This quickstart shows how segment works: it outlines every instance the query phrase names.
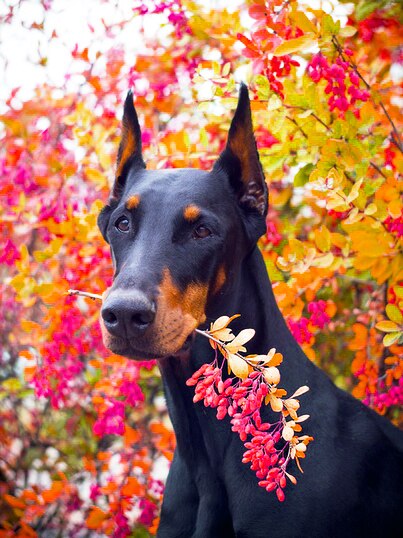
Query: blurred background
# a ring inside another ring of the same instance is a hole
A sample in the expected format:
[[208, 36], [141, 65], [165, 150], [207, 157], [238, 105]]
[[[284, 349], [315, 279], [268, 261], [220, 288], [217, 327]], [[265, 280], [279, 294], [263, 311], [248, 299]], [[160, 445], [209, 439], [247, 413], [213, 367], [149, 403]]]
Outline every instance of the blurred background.
[[401, 172], [403, 147], [401, 137], [402, 74], [401, 3], [389, 1], [217, 0], [104, 0], [4, 0], [0, 8], [0, 537], [146, 537], [155, 535], [164, 483], [175, 444], [162, 392], [158, 369], [153, 361], [137, 363], [109, 353], [102, 345], [98, 321], [99, 305], [89, 299], [66, 296], [69, 288], [100, 294], [112, 283], [110, 252], [95, 224], [113, 181], [123, 102], [128, 89], [132, 87], [142, 129], [144, 156], [148, 168], [189, 167], [210, 168], [224, 146], [241, 79], [249, 84], [257, 143], [269, 188], [270, 204], [266, 233], [260, 244], [278, 303], [294, 336], [309, 357], [340, 386], [397, 424], [401, 423], [403, 301]]

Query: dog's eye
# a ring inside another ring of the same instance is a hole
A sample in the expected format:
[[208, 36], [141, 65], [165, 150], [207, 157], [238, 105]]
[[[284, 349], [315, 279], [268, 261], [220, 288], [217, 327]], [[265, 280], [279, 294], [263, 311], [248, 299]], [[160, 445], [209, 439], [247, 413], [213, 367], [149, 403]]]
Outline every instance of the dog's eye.
[[124, 216], [122, 216], [115, 222], [115, 226], [119, 231], [124, 232], [128, 232], [130, 227], [130, 224], [128, 219]]
[[194, 239], [201, 239], [206, 238], [212, 235], [211, 231], [207, 226], [203, 225], [199, 225], [193, 230], [193, 234], [192, 234]]

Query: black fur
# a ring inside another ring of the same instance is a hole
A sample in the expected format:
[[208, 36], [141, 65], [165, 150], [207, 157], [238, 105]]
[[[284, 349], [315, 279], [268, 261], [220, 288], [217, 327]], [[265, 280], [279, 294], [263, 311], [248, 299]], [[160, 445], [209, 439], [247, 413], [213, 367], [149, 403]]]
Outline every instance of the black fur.
[[[256, 330], [256, 336], [248, 345], [248, 353], [265, 353], [273, 346], [284, 355], [281, 384], [290, 393], [305, 383], [311, 391], [301, 397], [302, 412], [312, 415], [304, 424], [304, 433], [314, 436], [303, 462], [304, 474], [291, 470], [298, 478], [298, 485], [287, 485], [285, 502], [279, 503], [275, 495], [258, 486], [255, 474], [241, 461], [244, 448], [236, 433], [232, 433], [228, 418], [218, 422], [214, 411], [192, 401], [194, 391], [184, 383], [201, 364], [211, 361], [213, 352], [208, 342], [200, 335], [196, 335], [190, 348], [159, 360], [169, 411], [177, 438], [177, 447], [167, 482], [157, 538], [397, 538], [402, 536], [403, 435], [386, 420], [334, 385], [323, 372], [309, 361], [291, 335], [277, 306], [262, 257], [255, 243], [264, 228], [266, 205], [262, 204], [262, 196], [267, 197], [253, 137], [247, 89], [242, 87], [237, 111], [230, 131], [229, 140], [240, 130], [251, 138], [248, 145], [248, 166], [255, 177], [243, 178], [242, 161], [228, 146], [210, 173], [191, 169], [147, 171], [138, 166], [142, 159], [140, 153], [124, 169], [126, 177], [119, 178], [118, 199], [104, 209], [99, 218], [99, 225], [112, 250], [116, 270], [113, 290], [139, 290], [151, 303], [155, 300], [163, 269], [168, 267], [178, 288], [184, 289], [190, 282], [210, 283], [220, 266], [225, 267], [226, 281], [219, 293], [210, 293], [207, 302], [207, 320], [211, 321], [222, 315], [242, 314], [232, 325], [235, 332], [250, 326]], [[183, 208], [190, 203], [201, 207], [202, 216], [194, 223], [185, 222], [182, 217]], [[137, 211], [128, 211], [123, 204], [128, 196], [137, 192], [142, 199]], [[149, 358], [145, 349], [141, 354], [131, 341], [120, 352], [134, 358]], [[191, 233], [201, 223], [209, 227], [213, 235], [196, 241]], [[123, 234], [114, 225], [123, 214], [130, 222], [130, 230]], [[269, 407], [264, 407], [263, 416], [270, 422], [273, 417]], [[136, 137], [140, 138], [138, 123], [133, 126]], [[125, 109], [137, 122], [129, 104]]]

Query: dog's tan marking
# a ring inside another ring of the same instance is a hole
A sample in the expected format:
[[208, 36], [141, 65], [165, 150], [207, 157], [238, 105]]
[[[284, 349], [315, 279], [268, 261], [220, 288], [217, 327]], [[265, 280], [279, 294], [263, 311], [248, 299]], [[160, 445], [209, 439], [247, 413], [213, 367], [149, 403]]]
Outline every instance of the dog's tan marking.
[[244, 127], [238, 126], [236, 131], [233, 137], [229, 139], [229, 145], [233, 153], [237, 156], [240, 161], [242, 174], [241, 175], [242, 181], [246, 186], [253, 176], [251, 168], [251, 163], [250, 159], [251, 151], [251, 145], [250, 141], [248, 137], [249, 133]]
[[214, 295], [220, 291], [224, 285], [226, 281], [226, 274], [225, 270], [224, 265], [221, 265], [218, 270], [216, 275], [214, 284], [213, 285], [212, 292]]
[[140, 202], [140, 196], [139, 194], [135, 194], [131, 196], [130, 196], [126, 202], [126, 208], [129, 210], [136, 209], [138, 206]]
[[187, 206], [186, 206], [183, 212], [184, 217], [186, 221], [192, 222], [196, 220], [200, 215], [200, 208], [195, 205], [191, 204]]
[[160, 294], [166, 303], [167, 307], [174, 312], [179, 309], [182, 313], [182, 317], [191, 316], [197, 324], [202, 323], [206, 318], [204, 310], [206, 303], [208, 290], [208, 286], [205, 284], [192, 283], [188, 285], [184, 291], [179, 290], [174, 283], [168, 268], [165, 268], [163, 272], [163, 277], [160, 288]]
[[152, 348], [162, 356], [177, 352], [183, 345], [186, 339], [199, 324], [205, 321], [206, 317], [205, 312], [208, 290], [208, 286], [203, 284], [193, 283], [189, 284], [182, 292], [174, 283], [169, 269], [165, 268], [163, 272], [163, 276], [161, 284], [159, 288], [159, 296], [157, 300], [157, 315], [154, 322], [156, 338], [150, 343]]
[[118, 162], [116, 173], [116, 178], [118, 178], [122, 175], [123, 169], [126, 163], [131, 156], [136, 152], [137, 148], [137, 143], [133, 132], [129, 126], [125, 125], [125, 122], [123, 122], [122, 130], [121, 149], [121, 154], [120, 158]]
[[[140, 354], [142, 350], [159, 358], [177, 353], [182, 347], [188, 337], [198, 325], [206, 320], [205, 309], [208, 292], [208, 284], [191, 283], [182, 291], [175, 285], [169, 269], [165, 267], [157, 299], [156, 318], [145, 334], [130, 342]], [[125, 345], [125, 341], [108, 333], [101, 319], [100, 320], [104, 345], [112, 350], [120, 349]]]

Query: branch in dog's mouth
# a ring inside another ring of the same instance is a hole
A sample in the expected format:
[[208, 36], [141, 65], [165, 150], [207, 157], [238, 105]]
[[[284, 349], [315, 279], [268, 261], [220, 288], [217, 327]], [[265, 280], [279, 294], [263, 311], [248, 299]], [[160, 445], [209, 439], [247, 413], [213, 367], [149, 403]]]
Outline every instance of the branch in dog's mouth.
[[102, 295], [90, 293], [78, 290], [69, 289], [66, 293], [66, 295], [71, 296], [81, 296], [89, 298], [93, 300], [98, 300], [102, 301], [103, 299]]

